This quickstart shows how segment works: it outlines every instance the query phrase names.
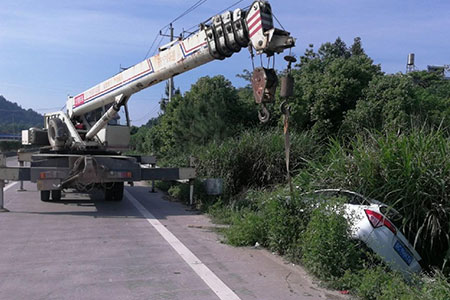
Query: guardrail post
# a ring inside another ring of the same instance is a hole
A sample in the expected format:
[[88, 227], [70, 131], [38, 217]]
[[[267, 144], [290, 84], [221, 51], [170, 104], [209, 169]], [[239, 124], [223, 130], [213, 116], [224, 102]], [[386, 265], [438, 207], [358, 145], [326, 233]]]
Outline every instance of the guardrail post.
[[[23, 187], [23, 180], [20, 181], [20, 186], [18, 190], [16, 191], [23, 192], [21, 191], [26, 191]], [[24, 167], [24, 161], [19, 161], [19, 163], [20, 167]]]
[[[4, 207], [4, 193], [5, 181], [2, 179], [0, 179], [0, 212], [7, 212], [9, 211], [5, 208]], [[6, 158], [4, 154], [2, 153], [0, 153], [0, 169], [4, 167], [6, 167]]]
[[[189, 202], [191, 207], [192, 207], [194, 203], [193, 199], [194, 191], [194, 185], [195, 179], [189, 179], [190, 190], [189, 197]], [[197, 159], [193, 156], [190, 156], [189, 159], [189, 167], [195, 168]]]
[[[152, 180], [152, 187], [151, 192], [154, 193], [155, 193], [155, 180]], [[151, 164], [151, 167], [154, 168], [156, 167], [156, 164]]]
[[5, 185], [4, 180], [0, 180], [0, 212], [7, 212], [9, 211], [5, 208], [4, 207], [4, 193], [3, 189]]
[[193, 206], [193, 202], [194, 186], [194, 179], [190, 179], [189, 181], [190, 187], [189, 202], [191, 207]]

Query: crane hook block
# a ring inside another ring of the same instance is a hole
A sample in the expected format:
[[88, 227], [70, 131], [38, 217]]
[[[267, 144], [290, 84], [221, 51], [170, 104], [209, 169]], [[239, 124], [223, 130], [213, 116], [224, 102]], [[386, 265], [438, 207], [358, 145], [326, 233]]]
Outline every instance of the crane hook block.
[[276, 73], [274, 69], [256, 68], [253, 73], [252, 78], [252, 85], [255, 102], [258, 104], [268, 103], [269, 102], [273, 102], [275, 97], [276, 88], [278, 83], [278, 79]]

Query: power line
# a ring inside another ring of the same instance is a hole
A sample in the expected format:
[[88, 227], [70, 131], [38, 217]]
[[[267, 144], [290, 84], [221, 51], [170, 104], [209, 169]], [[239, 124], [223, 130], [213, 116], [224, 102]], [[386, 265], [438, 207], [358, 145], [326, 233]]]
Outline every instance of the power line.
[[165, 32], [163, 33], [165, 34], [160, 34], [160, 40], [158, 44], [154, 50], [152, 55], [155, 55], [156, 52], [161, 45], [164, 38], [167, 34], [167, 33], [169, 30], [169, 28], [167, 28]]
[[[174, 19], [168, 24], [160, 29], [159, 32], [169, 27], [170, 25], [171, 24], [177, 21], [183, 17], [187, 15], [203, 4], [209, 0], [198, 0], [197, 2], [190, 7], [180, 15]], [[159, 35], [157, 34], [146, 54], [144, 58], [145, 60], [151, 52], [157, 40]], [[162, 38], [159, 44], [160, 45], [162, 41]], [[159, 46], [155, 48], [157, 49]]]
[[238, 1], [226, 8], [222, 10], [219, 14], [221, 14], [226, 11], [230, 9], [235, 6], [244, 1], [245, 0], [240, 0]]
[[275, 14], [272, 13], [272, 15], [283, 30], [286, 31], [285, 29], [278, 19], [275, 15]]
[[[217, 14], [221, 14], [226, 11], [246, 0], [240, 0], [236, 2], [228, 7], [224, 9], [220, 12]], [[189, 32], [191, 36], [190, 30], [194, 29], [199, 25], [197, 24], [195, 25], [194, 25], [185, 30], [185, 32]], [[204, 24], [206, 23], [212, 18], [209, 18], [202, 22], [200, 23]], [[244, 8], [242, 9], [244, 10], [248, 9], [250, 6], [250, 5]]]
[[178, 20], [185, 16], [203, 4], [208, 0], [200, 0], [198, 1], [183, 13], [172, 21], [171, 23], [173, 23]]
[[134, 122], [138, 122], [144, 119], [149, 117], [151, 115], [157, 112], [159, 108], [160, 103], [157, 103], [152, 109], [141, 117], [140, 117], [136, 119], [133, 119], [130, 121]]
[[157, 41], [158, 35], [155, 35], [155, 39], [153, 41], [146, 54], [144, 58], [145, 59], [147, 58], [151, 51], [156, 41]]

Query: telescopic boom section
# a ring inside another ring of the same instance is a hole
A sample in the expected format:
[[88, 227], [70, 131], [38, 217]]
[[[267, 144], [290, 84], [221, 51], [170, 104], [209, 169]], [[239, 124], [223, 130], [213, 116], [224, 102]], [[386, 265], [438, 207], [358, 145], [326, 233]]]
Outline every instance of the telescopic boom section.
[[244, 47], [252, 46], [258, 54], [266, 53], [269, 57], [295, 45], [295, 41], [288, 32], [274, 28], [270, 4], [265, 1], [255, 1], [247, 11], [237, 9], [232, 12], [228, 11], [220, 15], [214, 16], [209, 24], [201, 24], [199, 30], [188, 38], [176, 40], [159, 49], [159, 53], [125, 70], [111, 78], [73, 97], [69, 97], [67, 103], [68, 115], [71, 120], [103, 106], [114, 103], [110, 109], [86, 135], [85, 140], [93, 138], [108, 122], [132, 94], [172, 77], [207, 63], [214, 60], [222, 60], [239, 51]]

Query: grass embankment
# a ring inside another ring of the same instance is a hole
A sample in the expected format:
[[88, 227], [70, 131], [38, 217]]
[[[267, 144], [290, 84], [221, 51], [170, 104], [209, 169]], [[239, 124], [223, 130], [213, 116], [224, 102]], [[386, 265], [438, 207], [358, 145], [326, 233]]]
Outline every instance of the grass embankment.
[[[450, 183], [450, 142], [443, 132], [414, 129], [410, 133], [398, 134], [368, 134], [344, 141], [336, 140], [322, 144], [307, 133], [292, 136], [291, 168], [295, 174], [294, 181], [296, 192], [291, 196], [285, 184], [283, 136], [275, 132], [247, 132], [242, 137], [229, 139], [220, 144], [214, 143], [196, 150], [199, 176], [222, 177], [225, 183], [225, 194], [218, 200], [199, 192], [196, 201], [218, 220], [232, 225], [224, 232], [227, 242], [238, 246], [253, 245], [257, 242], [265, 247], [304, 265], [316, 276], [334, 288], [349, 290], [354, 294], [364, 299], [450, 299], [449, 269], [446, 263], [449, 256], [449, 239]], [[404, 217], [402, 229], [427, 263], [431, 265], [428, 275], [423, 274], [406, 283], [401, 275], [391, 271], [355, 242], [349, 239], [347, 222], [342, 215], [323, 206], [313, 210], [302, 200], [301, 194], [319, 188], [347, 188], [394, 206]], [[179, 185], [168, 190], [172, 195], [180, 197], [188, 194]], [[199, 182], [196, 190], [202, 189]]]

